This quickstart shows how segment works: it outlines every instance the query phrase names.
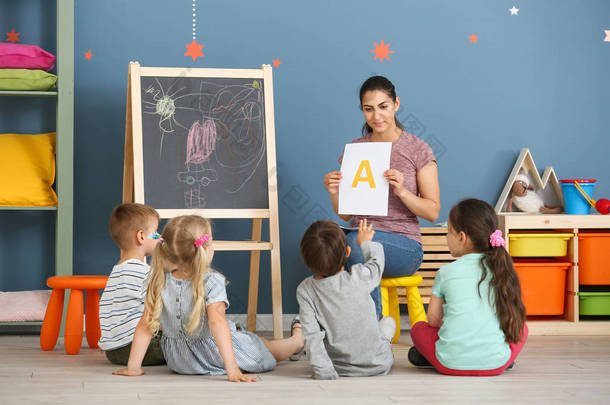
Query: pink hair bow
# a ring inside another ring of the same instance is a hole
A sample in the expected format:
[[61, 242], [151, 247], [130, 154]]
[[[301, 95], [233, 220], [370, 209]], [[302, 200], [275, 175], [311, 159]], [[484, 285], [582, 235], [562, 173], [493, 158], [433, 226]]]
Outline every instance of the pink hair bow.
[[212, 237], [208, 234], [204, 234], [199, 238], [195, 240], [194, 244], [196, 247], [200, 247]]
[[505, 246], [505, 241], [503, 237], [502, 236], [502, 231], [498, 229], [497, 228], [490, 236], [490, 243], [492, 247], [501, 247]]

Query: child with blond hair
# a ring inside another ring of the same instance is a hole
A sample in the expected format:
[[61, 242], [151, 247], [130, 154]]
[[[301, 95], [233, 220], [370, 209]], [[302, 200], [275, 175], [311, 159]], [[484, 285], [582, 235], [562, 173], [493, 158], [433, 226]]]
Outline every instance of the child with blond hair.
[[303, 339], [299, 324], [295, 322], [291, 338], [271, 341], [264, 339], [251, 332], [238, 330], [233, 322], [226, 319], [225, 312], [229, 305], [225, 285], [225, 276], [210, 268], [214, 252], [210, 222], [199, 216], [190, 215], [173, 218], [168, 222], [161, 236], [161, 242], [155, 249], [152, 259], [152, 272], [146, 297], [146, 309], [137, 327], [127, 367], [113, 373], [119, 375], [134, 376], [143, 375], [142, 362], [149, 342], [162, 329], [161, 345], [169, 368], [179, 374], [226, 375], [231, 382], [246, 382], [257, 381], [256, 377], [242, 373], [257, 373], [273, 370], [277, 361], [288, 359], [293, 353], [299, 351], [303, 345]]

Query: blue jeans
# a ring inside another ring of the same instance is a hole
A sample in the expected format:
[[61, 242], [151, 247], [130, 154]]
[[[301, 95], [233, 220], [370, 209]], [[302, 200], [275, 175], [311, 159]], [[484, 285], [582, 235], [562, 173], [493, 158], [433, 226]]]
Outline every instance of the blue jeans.
[[[382, 231], [376, 231], [372, 240], [382, 244], [384, 249], [385, 261], [385, 266], [383, 272], [383, 277], [400, 277], [412, 275], [416, 272], [421, 264], [423, 257], [423, 250], [421, 244], [403, 235]], [[360, 248], [356, 242], [358, 231], [353, 231], [347, 234], [348, 243], [351, 248], [351, 253], [346, 262], [347, 268], [350, 269], [353, 264], [365, 262]], [[382, 317], [382, 308], [380, 287], [378, 286], [371, 292], [371, 296], [374, 302], [377, 315], [379, 319]]]

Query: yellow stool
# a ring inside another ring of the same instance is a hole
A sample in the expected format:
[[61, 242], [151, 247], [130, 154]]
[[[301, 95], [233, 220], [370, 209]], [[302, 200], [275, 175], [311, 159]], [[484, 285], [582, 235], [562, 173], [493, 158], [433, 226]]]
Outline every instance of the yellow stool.
[[418, 275], [413, 276], [390, 278], [382, 278], [380, 285], [381, 289], [382, 305], [382, 310], [383, 316], [391, 316], [396, 321], [396, 331], [391, 343], [397, 343], [400, 335], [400, 316], [398, 296], [397, 291], [397, 287], [405, 287], [406, 291], [408, 312], [411, 326], [420, 321], [427, 321], [427, 317], [424, 308], [422, 300], [417, 286], [423, 281], [422, 277]]

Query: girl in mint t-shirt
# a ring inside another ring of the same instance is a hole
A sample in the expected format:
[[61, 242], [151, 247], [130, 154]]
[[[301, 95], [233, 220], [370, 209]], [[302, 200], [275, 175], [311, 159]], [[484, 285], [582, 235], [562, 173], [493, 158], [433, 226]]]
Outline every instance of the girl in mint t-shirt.
[[475, 199], [467, 199], [454, 206], [449, 214], [447, 242], [452, 255], [460, 259], [439, 269], [435, 279], [428, 311], [429, 322], [419, 322], [412, 327], [411, 336], [415, 346], [409, 351], [409, 360], [416, 366], [432, 366], [441, 373], [452, 375], [489, 376], [499, 374], [512, 365], [525, 343], [528, 331], [525, 321], [525, 309], [522, 302], [519, 280], [511, 259], [504, 247], [504, 240], [498, 226], [497, 216], [490, 205], [483, 201]]

